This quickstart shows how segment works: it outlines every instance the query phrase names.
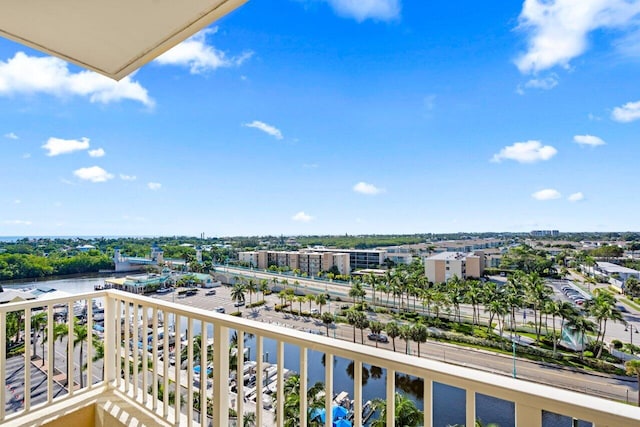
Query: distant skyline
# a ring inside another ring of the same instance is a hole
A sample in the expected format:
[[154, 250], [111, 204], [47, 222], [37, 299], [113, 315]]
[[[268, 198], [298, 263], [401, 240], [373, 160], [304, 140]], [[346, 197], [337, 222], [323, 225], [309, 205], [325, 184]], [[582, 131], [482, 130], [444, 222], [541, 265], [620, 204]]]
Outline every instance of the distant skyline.
[[640, 127], [640, 0], [573, 0], [502, 2], [412, 2], [397, 0], [276, 0], [271, 2], [251, 1], [118, 83], [2, 38], [0, 44], [0, 236], [148, 235], [233, 236], [247, 235], [396, 234], [503, 231], [524, 233], [538, 228], [563, 231], [640, 231], [640, 198], [635, 196]]

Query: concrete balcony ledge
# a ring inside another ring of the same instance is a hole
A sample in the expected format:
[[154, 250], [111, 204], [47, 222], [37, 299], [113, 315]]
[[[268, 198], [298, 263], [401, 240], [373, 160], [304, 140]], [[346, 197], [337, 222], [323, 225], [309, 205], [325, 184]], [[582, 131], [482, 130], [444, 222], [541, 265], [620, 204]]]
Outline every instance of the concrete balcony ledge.
[[48, 427], [119, 427], [123, 426], [132, 427], [165, 427], [174, 426], [170, 422], [157, 416], [151, 409], [143, 406], [119, 390], [115, 390], [102, 386], [60, 401], [50, 405], [45, 405], [13, 419], [9, 419], [3, 423], [3, 427], [29, 427], [33, 426]]

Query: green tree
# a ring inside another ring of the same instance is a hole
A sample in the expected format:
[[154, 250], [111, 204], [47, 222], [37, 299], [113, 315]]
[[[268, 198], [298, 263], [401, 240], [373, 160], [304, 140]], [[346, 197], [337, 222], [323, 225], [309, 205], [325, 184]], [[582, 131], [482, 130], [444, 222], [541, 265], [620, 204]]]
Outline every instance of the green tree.
[[231, 293], [231, 299], [236, 303], [244, 303], [245, 301], [245, 289], [244, 285], [240, 283], [236, 283], [232, 288]]
[[395, 338], [399, 336], [400, 336], [400, 327], [397, 323], [392, 321], [392, 322], [387, 323], [385, 330], [388, 336], [392, 339], [393, 349], [394, 353], [396, 351]]
[[[417, 427], [423, 423], [423, 414], [418, 409], [413, 401], [406, 397], [396, 392], [395, 395], [395, 427]], [[380, 416], [370, 424], [373, 427], [386, 427], [386, 420], [387, 408], [386, 401], [381, 399], [376, 399], [372, 402], [375, 408], [380, 411]]]
[[33, 356], [37, 355], [36, 349], [37, 347], [37, 338], [42, 335], [42, 358], [44, 361], [44, 329], [46, 326], [48, 321], [46, 312], [41, 312], [36, 314], [31, 317], [31, 325], [33, 336], [32, 340], [33, 348]]
[[[369, 327], [370, 331], [374, 334], [380, 334], [383, 329], [384, 329], [384, 325], [379, 321], [370, 321], [369, 323]], [[375, 340], [376, 349], [378, 346], [378, 340]]]
[[[79, 324], [78, 322], [74, 322], [73, 335], [73, 348], [79, 346], [78, 364], [80, 368], [79, 379], [80, 377], [80, 386], [81, 390], [84, 387], [83, 382], [83, 378], [82, 369], [84, 357], [83, 356], [84, 348], [84, 344], [87, 340], [88, 336], [88, 331], [86, 325]], [[91, 374], [89, 371], [88, 376], [88, 380], [91, 381]], [[70, 375], [72, 376], [72, 372]]]
[[321, 319], [324, 324], [326, 328], [326, 335], [328, 338], [329, 334], [329, 327], [334, 323], [335, 319], [333, 314], [329, 312], [325, 312], [321, 314]]
[[320, 314], [322, 314], [322, 308], [327, 302], [326, 294], [322, 293], [315, 295], [315, 301], [318, 306]]
[[428, 337], [428, 332], [427, 327], [419, 323], [414, 325], [411, 329], [411, 336], [413, 340], [417, 343], [418, 351], [418, 357], [420, 357], [420, 344], [426, 342]]
[[604, 340], [608, 321], [620, 322], [626, 324], [621, 311], [616, 306], [616, 300], [611, 294], [600, 292], [595, 297], [589, 304], [589, 313], [595, 318], [598, 323], [598, 334], [596, 340], [596, 345], [598, 347], [597, 358], [601, 357], [604, 345]]

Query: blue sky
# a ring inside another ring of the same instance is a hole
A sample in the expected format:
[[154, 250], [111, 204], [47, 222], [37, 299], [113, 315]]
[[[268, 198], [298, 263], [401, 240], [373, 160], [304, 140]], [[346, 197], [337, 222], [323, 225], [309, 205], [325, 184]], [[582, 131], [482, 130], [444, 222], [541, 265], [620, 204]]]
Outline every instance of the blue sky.
[[636, 169], [640, 120], [640, 1], [606, 0], [571, 0], [508, 2], [427, 2], [394, 0], [252, 0], [204, 31], [118, 83], [3, 39], [0, 45], [0, 235], [200, 235], [411, 233], [469, 231], [524, 231], [549, 227], [567, 231], [640, 230]]

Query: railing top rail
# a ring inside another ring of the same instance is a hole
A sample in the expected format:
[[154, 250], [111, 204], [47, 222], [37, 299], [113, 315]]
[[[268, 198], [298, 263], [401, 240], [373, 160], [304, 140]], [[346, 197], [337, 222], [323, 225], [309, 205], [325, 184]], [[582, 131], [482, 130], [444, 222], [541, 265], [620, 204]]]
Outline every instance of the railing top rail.
[[115, 290], [105, 290], [107, 295], [121, 301], [164, 310], [194, 319], [217, 324], [232, 329], [236, 329], [309, 349], [363, 362], [415, 376], [425, 378], [463, 388], [475, 389], [479, 392], [527, 405], [532, 399], [537, 401], [539, 406], [554, 412], [571, 414], [578, 412], [584, 415], [583, 419], [595, 419], [602, 414], [615, 414], [622, 420], [640, 420], [640, 408], [562, 389], [503, 376], [466, 367], [453, 365], [442, 362], [388, 351], [346, 341], [340, 341], [324, 336], [312, 334], [275, 325], [244, 318], [220, 314], [197, 308], [150, 298]]
[[105, 297], [107, 295], [105, 291], [95, 291], [91, 292], [88, 292], [50, 298], [37, 299], [0, 304], [0, 313], [4, 313], [9, 312], [23, 310], [27, 308], [33, 308], [71, 302], [72, 301], [76, 301], [99, 298]]

